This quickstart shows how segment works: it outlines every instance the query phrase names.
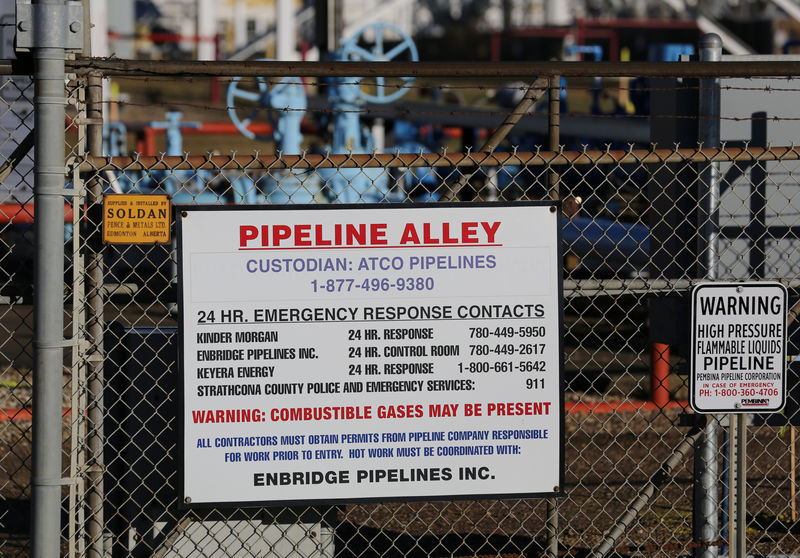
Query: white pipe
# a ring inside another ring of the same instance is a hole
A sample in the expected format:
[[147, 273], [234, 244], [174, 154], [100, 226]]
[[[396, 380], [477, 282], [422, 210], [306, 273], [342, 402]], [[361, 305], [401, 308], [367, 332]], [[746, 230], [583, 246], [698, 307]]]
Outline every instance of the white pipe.
[[572, 22], [572, 18], [570, 14], [570, 3], [565, 0], [545, 0], [545, 21], [547, 26], [561, 26], [570, 25]]
[[397, 22], [402, 30], [411, 35], [412, 29], [403, 28], [404, 21], [399, 21], [396, 15], [408, 10], [413, 10], [413, 0], [395, 0], [381, 3], [355, 21], [345, 23], [344, 28], [341, 34], [342, 38], [347, 39], [354, 35], [358, 30], [367, 25], [377, 22], [386, 21]]
[[295, 16], [293, 4], [292, 0], [277, 0], [276, 5], [276, 59], [283, 61], [293, 61], [297, 59], [295, 44], [296, 38]]
[[234, 47], [237, 49], [243, 47], [247, 42], [247, 30], [245, 6], [245, 0], [236, 0], [235, 2], [233, 18], [234, 38]]
[[[264, 52], [268, 46], [276, 41], [276, 34], [274, 29], [270, 29], [254, 39], [248, 44], [237, 49], [234, 53], [227, 56], [225, 60], [243, 60], [259, 52]], [[295, 27], [305, 25], [313, 19], [314, 15], [314, 11], [313, 7], [306, 7], [297, 12], [295, 19]], [[306, 60], [318, 60], [318, 52], [314, 47], [312, 54], [306, 53]]]
[[796, 21], [800, 21], [800, 7], [792, 0], [773, 0], [771, 2], [780, 8]]
[[90, 0], [90, 19], [92, 26], [90, 31], [91, 35], [91, 57], [109, 57], [108, 27], [107, 10], [106, 0]]
[[216, 57], [215, 41], [216, 29], [214, 14], [215, 13], [213, 0], [197, 0], [197, 14], [196, 19], [197, 29], [196, 33], [200, 39], [197, 48], [197, 56], [198, 60], [214, 60]]

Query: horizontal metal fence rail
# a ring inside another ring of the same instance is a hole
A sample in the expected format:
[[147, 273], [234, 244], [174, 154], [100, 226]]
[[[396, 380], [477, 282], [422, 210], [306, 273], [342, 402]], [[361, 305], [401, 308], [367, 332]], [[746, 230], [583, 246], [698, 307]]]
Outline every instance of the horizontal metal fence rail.
[[80, 172], [134, 170], [243, 170], [354, 168], [458, 167], [541, 166], [567, 165], [572, 166], [608, 164], [628, 165], [639, 164], [706, 163], [714, 162], [749, 163], [763, 161], [800, 160], [800, 147], [788, 146], [772, 147], [746, 147], [655, 149], [560, 151], [469, 153], [447, 154], [424, 153], [322, 154], [237, 156], [217, 155], [210, 156], [102, 157], [87, 157], [76, 167]]
[[[322, 76], [335, 77], [362, 76], [396, 77], [529, 79], [534, 76], [595, 77], [679, 77], [688, 78], [711, 77], [741, 77], [780, 76], [791, 77], [800, 74], [800, 63], [784, 61], [746, 61], [702, 62], [689, 61], [678, 64], [674, 62], [572, 62], [566, 61], [534, 62], [304, 62], [250, 61], [246, 64], [235, 61], [172, 61], [118, 60], [102, 58], [77, 58], [65, 61], [66, 70], [81, 75], [98, 73], [105, 77], [182, 76], [200, 76], [237, 77], [241, 76], [312, 77]], [[27, 59], [17, 60], [0, 60], [0, 75], [30, 75], [33, 66]]]
[[686, 78], [719, 77], [800, 76], [800, 62], [791, 61], [727, 62], [573, 62], [566, 61], [538, 62], [296, 62], [249, 61], [245, 64], [235, 62], [115, 60], [94, 58], [66, 62], [68, 69], [80, 75], [92, 72], [100, 72], [107, 77], [132, 76], [221, 76], [332, 77], [376, 77], [529, 79], [533, 76], [592, 77], [681, 77]]

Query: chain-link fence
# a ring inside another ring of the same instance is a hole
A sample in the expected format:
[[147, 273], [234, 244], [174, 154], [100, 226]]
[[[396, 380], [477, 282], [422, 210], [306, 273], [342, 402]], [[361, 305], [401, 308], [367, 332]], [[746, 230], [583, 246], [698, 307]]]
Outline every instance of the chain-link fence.
[[32, 210], [32, 176], [33, 160], [31, 154], [33, 126], [33, 88], [31, 79], [26, 76], [3, 76], [0, 92], [2, 99], [0, 120], [3, 132], [0, 149], [2, 153], [2, 241], [2, 285], [0, 295], [3, 299], [2, 390], [0, 418], [3, 446], [0, 468], [3, 472], [2, 487], [2, 509], [0, 517], [4, 533], [0, 547], [11, 554], [13, 549], [25, 547], [28, 523], [26, 519], [30, 512], [30, 468], [31, 451], [30, 410], [33, 352], [31, 345], [33, 330], [31, 303], [33, 276], [32, 256], [34, 251]]
[[[81, 61], [68, 84], [66, 188], [80, 195], [64, 198], [65, 336], [73, 341], [64, 361], [62, 552], [73, 556], [583, 556], [710, 556], [727, 554], [729, 494], [727, 416], [696, 415], [688, 409], [689, 290], [701, 280], [775, 280], [789, 287], [789, 378], [786, 410], [777, 415], [753, 415], [747, 430], [747, 551], [753, 555], [798, 555], [795, 444], [797, 393], [795, 305], [797, 298], [798, 150], [792, 147], [796, 92], [789, 72], [752, 80], [694, 74], [704, 79], [552, 78], [513, 84], [488, 66], [474, 66], [468, 78], [365, 81], [320, 71], [314, 78], [213, 79], [170, 74], [171, 68], [110, 69], [101, 62]], [[498, 202], [557, 199], [562, 201], [565, 419], [565, 484], [560, 498], [390, 502], [263, 508], [219, 508], [187, 511], [179, 505], [179, 351], [175, 247], [102, 243], [103, 196], [120, 193], [169, 193], [173, 203], [224, 206], [283, 204]], [[32, 272], [33, 250], [29, 143], [30, 84], [7, 77], [4, 116], [10, 119], [4, 180], [2, 323], [4, 330], [0, 420], [0, 553], [27, 556], [31, 492]], [[341, 106], [329, 90], [343, 85], [375, 91], [407, 90], [406, 99]], [[265, 95], [275, 90], [307, 95], [307, 105], [264, 106]], [[128, 99], [102, 97], [102, 73], [85, 72], [87, 67], [111, 72]], [[218, 82], [234, 91], [224, 104], [211, 103], [211, 92]], [[721, 95], [721, 113], [704, 112], [703, 94]], [[717, 145], [697, 123], [721, 122]], [[252, 65], [229, 66], [226, 75], [256, 75]], [[285, 144], [289, 124], [302, 134], [296, 145]], [[227, 128], [229, 110], [240, 130]]]

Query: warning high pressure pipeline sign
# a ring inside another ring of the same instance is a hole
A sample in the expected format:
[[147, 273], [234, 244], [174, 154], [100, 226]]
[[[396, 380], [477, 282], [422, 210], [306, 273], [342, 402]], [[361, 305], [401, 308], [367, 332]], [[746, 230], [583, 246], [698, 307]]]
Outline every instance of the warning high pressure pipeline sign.
[[182, 501], [190, 506], [233, 505], [504, 496], [526, 497], [560, 495], [563, 482], [562, 303], [561, 289], [560, 210], [555, 203], [530, 202], [510, 204], [464, 204], [352, 206], [278, 206], [218, 208], [191, 206], [177, 207], [180, 309]]
[[697, 413], [714, 413], [776, 412], [784, 408], [785, 394], [787, 291], [783, 284], [771, 282], [753, 282], [749, 283], [706, 283], [697, 285], [692, 292], [691, 368], [690, 385], [690, 405]]

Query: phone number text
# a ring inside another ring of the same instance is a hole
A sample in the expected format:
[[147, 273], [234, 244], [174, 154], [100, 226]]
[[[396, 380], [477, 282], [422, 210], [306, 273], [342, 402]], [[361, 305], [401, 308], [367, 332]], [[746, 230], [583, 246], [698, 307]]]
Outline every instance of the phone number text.
[[361, 291], [365, 292], [384, 291], [430, 291], [434, 289], [435, 282], [433, 277], [407, 277], [385, 278], [369, 278], [365, 279], [343, 278], [320, 280], [315, 279], [309, 282], [313, 293], [324, 292], [332, 293]]

